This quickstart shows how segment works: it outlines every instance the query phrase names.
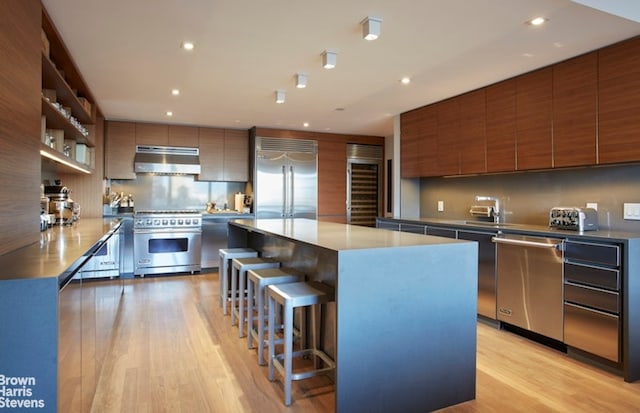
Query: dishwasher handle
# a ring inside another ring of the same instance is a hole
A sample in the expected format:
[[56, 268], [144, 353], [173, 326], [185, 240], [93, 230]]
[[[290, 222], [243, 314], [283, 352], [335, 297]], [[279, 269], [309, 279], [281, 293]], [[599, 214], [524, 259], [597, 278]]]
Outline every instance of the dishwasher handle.
[[561, 241], [550, 243], [532, 241], [509, 238], [497, 237], [492, 237], [492, 242], [499, 244], [499, 243], [512, 245], [516, 245], [526, 247], [530, 247], [548, 249], [555, 249], [562, 250], [563, 241]]

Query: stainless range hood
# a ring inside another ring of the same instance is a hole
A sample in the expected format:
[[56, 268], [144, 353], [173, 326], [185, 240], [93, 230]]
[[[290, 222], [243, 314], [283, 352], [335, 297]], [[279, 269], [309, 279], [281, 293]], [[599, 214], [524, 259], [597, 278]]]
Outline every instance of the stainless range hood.
[[144, 145], [137, 145], [134, 163], [134, 169], [136, 173], [171, 174], [201, 174], [201, 168], [199, 158], [199, 148], [183, 147], [158, 146]]

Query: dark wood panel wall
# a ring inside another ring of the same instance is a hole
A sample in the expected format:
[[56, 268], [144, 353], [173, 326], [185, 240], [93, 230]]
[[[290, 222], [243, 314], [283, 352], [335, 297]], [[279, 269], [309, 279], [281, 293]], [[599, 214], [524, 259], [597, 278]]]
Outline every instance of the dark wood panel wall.
[[41, 98], [41, 49], [40, 45], [41, 5], [39, 0], [2, 0], [0, 15], [0, 173], [2, 177], [0, 188], [0, 255], [39, 240], [39, 208], [41, 163], [39, 154]]

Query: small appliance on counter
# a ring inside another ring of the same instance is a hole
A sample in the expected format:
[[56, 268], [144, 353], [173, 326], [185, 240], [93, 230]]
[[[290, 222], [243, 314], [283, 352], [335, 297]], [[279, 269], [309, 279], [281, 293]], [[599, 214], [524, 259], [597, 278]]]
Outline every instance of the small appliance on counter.
[[583, 231], [598, 230], [597, 212], [594, 208], [571, 207], [554, 207], [550, 209], [549, 218], [549, 226], [552, 228], [570, 230]]
[[45, 185], [44, 187], [45, 197], [49, 199], [48, 206], [48, 213], [55, 215], [55, 224], [61, 225], [70, 224], [79, 219], [80, 209], [79, 205], [70, 198], [70, 191], [66, 186], [62, 186], [60, 180], [56, 180], [54, 185]]

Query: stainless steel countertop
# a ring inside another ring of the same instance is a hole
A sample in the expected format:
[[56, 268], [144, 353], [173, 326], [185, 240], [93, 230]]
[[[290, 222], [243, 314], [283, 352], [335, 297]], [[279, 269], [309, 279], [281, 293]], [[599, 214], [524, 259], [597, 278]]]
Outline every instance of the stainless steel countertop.
[[59, 277], [78, 262], [82, 260], [84, 255], [97, 243], [111, 231], [117, 228], [121, 224], [119, 219], [82, 218], [71, 226], [54, 226], [41, 233], [40, 241], [11, 252], [0, 257], [0, 280], [31, 279], [36, 278]]
[[299, 219], [261, 219], [253, 220], [241, 219], [231, 221], [232, 225], [236, 225], [253, 231], [267, 233], [302, 242], [315, 246], [335, 251], [418, 246], [451, 244], [465, 242], [451, 239], [413, 234], [394, 231], [382, 231], [374, 228], [297, 218]]
[[443, 219], [423, 217], [405, 218], [379, 217], [379, 219], [404, 222], [409, 223], [429, 224], [446, 227], [453, 227], [457, 229], [475, 230], [498, 231], [505, 233], [523, 234], [523, 233], [542, 236], [549, 236], [569, 238], [580, 238], [586, 240], [625, 242], [632, 239], [640, 239], [640, 233], [604, 230], [588, 231], [581, 232], [577, 231], [555, 229], [548, 226], [511, 223], [495, 224], [488, 222], [474, 222], [473, 218], [469, 219]]

